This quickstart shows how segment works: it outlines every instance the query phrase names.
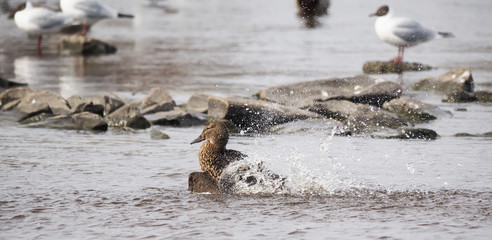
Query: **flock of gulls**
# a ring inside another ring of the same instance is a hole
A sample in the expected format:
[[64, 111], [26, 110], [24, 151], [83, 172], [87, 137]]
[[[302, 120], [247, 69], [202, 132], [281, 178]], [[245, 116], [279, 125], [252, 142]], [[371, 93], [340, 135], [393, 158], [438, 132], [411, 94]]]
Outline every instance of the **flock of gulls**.
[[[132, 15], [118, 13], [116, 10], [95, 0], [60, 0], [61, 13], [42, 7], [34, 7], [31, 2], [27, 1], [24, 9], [16, 13], [14, 17], [16, 25], [21, 29], [30, 34], [38, 36], [38, 43], [37, 48], [39, 56], [41, 53], [40, 45], [43, 34], [58, 33], [65, 27], [74, 24], [83, 24], [83, 29], [80, 34], [85, 35], [89, 26], [100, 20], [108, 18], [122, 18], [120, 17], [132, 18]], [[436, 32], [424, 27], [416, 21], [406, 18], [398, 17], [394, 17], [389, 7], [385, 5], [380, 7], [376, 12], [370, 15], [378, 17], [375, 23], [375, 30], [378, 36], [381, 40], [394, 46], [398, 47], [398, 54], [394, 63], [402, 63], [404, 48], [414, 46], [420, 43], [428, 41], [438, 36], [443, 37], [452, 37], [452, 33]], [[245, 158], [247, 156], [237, 151], [225, 149], [229, 138], [227, 127], [221, 122], [214, 121], [206, 125], [201, 135], [191, 143], [196, 143], [205, 141], [201, 147], [199, 155], [199, 159], [201, 170], [210, 174], [213, 179], [218, 182], [222, 172], [226, 166], [235, 161]]]
[[60, 0], [60, 4], [61, 12], [54, 11], [50, 9], [42, 7], [34, 7], [30, 1], [27, 1], [24, 9], [16, 12], [14, 16], [14, 20], [17, 27], [31, 35], [38, 36], [37, 50], [39, 55], [41, 55], [41, 47], [42, 35], [46, 34], [59, 33], [62, 29], [71, 25], [83, 24], [83, 30], [80, 34], [85, 36], [89, 26], [103, 19], [114, 18], [133, 18], [133, 15], [118, 13], [118, 11], [96, 0]]

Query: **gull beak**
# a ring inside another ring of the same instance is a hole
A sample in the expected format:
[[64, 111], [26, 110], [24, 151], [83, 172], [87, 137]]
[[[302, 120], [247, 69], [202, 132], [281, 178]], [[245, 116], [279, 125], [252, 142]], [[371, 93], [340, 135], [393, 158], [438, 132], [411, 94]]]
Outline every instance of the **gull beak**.
[[191, 142], [190, 144], [193, 144], [198, 143], [205, 140], [201, 134], [200, 136]]
[[371, 17], [377, 16], [376, 15], [376, 13], [372, 13], [368, 16]]

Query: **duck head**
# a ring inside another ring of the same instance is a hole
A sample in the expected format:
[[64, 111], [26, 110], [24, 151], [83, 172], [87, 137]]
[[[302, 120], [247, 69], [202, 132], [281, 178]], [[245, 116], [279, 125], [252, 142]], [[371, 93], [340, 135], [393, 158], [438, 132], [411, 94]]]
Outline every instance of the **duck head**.
[[384, 6], [379, 7], [377, 11], [376, 12], [369, 15], [371, 17], [375, 16], [379, 17], [387, 15], [389, 11], [389, 7], [386, 5], [382, 5]]
[[199, 137], [192, 141], [191, 144], [197, 143], [200, 142], [207, 140], [210, 144], [221, 146], [225, 148], [229, 138], [229, 136], [227, 128], [224, 123], [217, 121], [212, 121], [205, 126], [204, 129]]

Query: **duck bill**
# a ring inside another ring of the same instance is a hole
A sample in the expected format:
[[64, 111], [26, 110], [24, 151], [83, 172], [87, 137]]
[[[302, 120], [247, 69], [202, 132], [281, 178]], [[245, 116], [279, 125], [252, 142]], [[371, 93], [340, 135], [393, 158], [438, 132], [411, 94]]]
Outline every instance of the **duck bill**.
[[198, 143], [205, 140], [202, 136], [201, 134], [200, 136], [191, 142], [190, 144], [193, 144]]

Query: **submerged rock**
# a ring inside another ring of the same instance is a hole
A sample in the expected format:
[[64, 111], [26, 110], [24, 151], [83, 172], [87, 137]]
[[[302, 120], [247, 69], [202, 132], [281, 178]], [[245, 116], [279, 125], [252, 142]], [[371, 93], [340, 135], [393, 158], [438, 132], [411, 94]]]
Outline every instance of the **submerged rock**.
[[28, 125], [31, 127], [38, 127], [59, 129], [74, 130], [82, 130], [105, 131], [108, 129], [108, 125], [100, 115], [88, 112], [84, 112], [71, 115], [62, 115], [45, 118], [38, 122]]
[[128, 127], [136, 129], [145, 129], [150, 127], [151, 123], [147, 119], [142, 116], [138, 107], [133, 104], [127, 104], [105, 117], [105, 119], [109, 126], [114, 127]]
[[146, 97], [141, 101], [140, 106], [143, 115], [158, 112], [169, 111], [173, 110], [176, 105], [170, 94], [164, 89], [160, 87], [156, 87], [151, 89]]
[[407, 71], [422, 71], [431, 70], [433, 67], [426, 65], [420, 63], [410, 62], [395, 63], [395, 61], [391, 60], [386, 62], [382, 61], [371, 61], [364, 63], [363, 68], [363, 72], [367, 74], [373, 74], [396, 73], [401, 73]]
[[206, 172], [193, 172], [189, 174], [188, 185], [188, 190], [192, 193], [203, 193], [220, 194], [219, 188], [216, 181], [212, 178], [210, 174]]
[[477, 99], [473, 93], [462, 91], [456, 91], [458, 92], [453, 92], [445, 94], [442, 99], [443, 102], [456, 103], [470, 102], [474, 102], [478, 100]]
[[111, 54], [117, 51], [116, 47], [96, 39], [82, 36], [83, 35], [72, 35], [70, 36], [65, 36], [60, 39], [59, 46], [60, 54], [65, 55], [94, 55]]
[[170, 136], [167, 134], [157, 129], [152, 129], [150, 133], [151, 139], [163, 140], [170, 139]]
[[209, 97], [209, 103], [208, 118], [225, 119], [231, 121], [239, 128], [245, 130], [264, 131], [269, 127], [273, 125], [280, 124], [295, 120], [313, 118], [320, 118], [323, 117], [315, 113], [292, 107], [285, 106], [274, 103], [259, 100], [231, 97], [225, 98]]
[[415, 90], [437, 91], [447, 93], [463, 92], [472, 93], [474, 90], [474, 83], [471, 70], [470, 68], [455, 68], [444, 74], [438, 77], [425, 78], [417, 82], [410, 87]]
[[417, 139], [430, 140], [434, 140], [438, 138], [439, 136], [434, 130], [423, 128], [402, 128], [398, 129], [398, 133], [395, 135], [373, 135], [371, 136], [375, 138], [386, 139]]
[[165, 112], [159, 112], [151, 114], [145, 116], [152, 124], [157, 125], [177, 126], [186, 127], [206, 124], [206, 115], [202, 113], [182, 110], [182, 109], [177, 108], [173, 110]]
[[277, 86], [262, 90], [257, 94], [260, 99], [298, 108], [306, 108], [314, 103], [336, 99], [337, 100], [347, 100], [356, 103], [363, 103], [378, 106], [382, 106], [384, 102], [397, 98], [402, 94], [402, 89], [400, 85], [380, 78], [376, 79], [365, 75], [360, 75], [355, 77], [343, 78], [334, 78], [326, 80], [322, 80], [303, 82], [292, 84]]
[[383, 104], [383, 109], [389, 112], [393, 113], [397, 115], [402, 119], [409, 123], [414, 124], [422, 123], [437, 119], [437, 115], [445, 113], [434, 105], [423, 103], [407, 95], [394, 99]]
[[483, 134], [478, 134], [462, 133], [457, 133], [453, 136], [458, 137], [492, 137], [492, 132], [487, 132]]
[[407, 125], [407, 123], [399, 118], [395, 115], [375, 106], [354, 103], [346, 100], [330, 100], [332, 101], [321, 102], [312, 104], [308, 109], [311, 111], [315, 112], [327, 117], [343, 122], [351, 132], [360, 133], [373, 132], [381, 129], [388, 128], [396, 129]]
[[479, 102], [488, 103], [492, 102], [492, 92], [490, 91], [475, 91], [473, 94], [477, 101]]

